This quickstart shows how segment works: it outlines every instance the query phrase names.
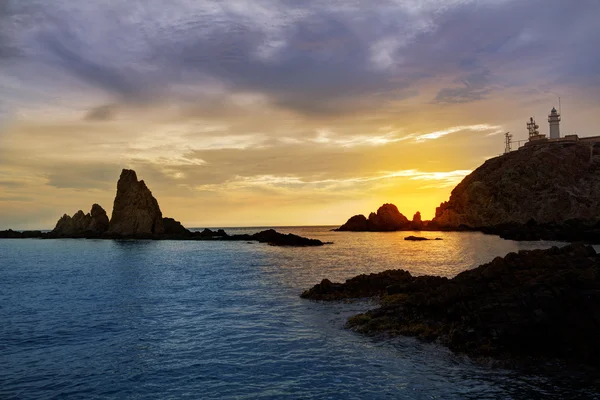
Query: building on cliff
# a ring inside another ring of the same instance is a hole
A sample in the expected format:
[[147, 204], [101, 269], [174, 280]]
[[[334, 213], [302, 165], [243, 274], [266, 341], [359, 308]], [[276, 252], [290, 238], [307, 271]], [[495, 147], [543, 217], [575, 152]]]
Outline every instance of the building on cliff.
[[[532, 116], [526, 125], [528, 132], [528, 139], [526, 140], [517, 141], [517, 144], [525, 142], [523, 146], [517, 146], [521, 148], [526, 146], [552, 144], [553, 143], [566, 144], [574, 142], [577, 142], [589, 144], [593, 147], [598, 144], [600, 144], [600, 136], [596, 136], [580, 137], [575, 134], [571, 134], [561, 137], [560, 130], [561, 114], [553, 107], [548, 115], [549, 131], [549, 136], [548, 136], [539, 132], [539, 126]], [[511, 150], [512, 139], [512, 135], [506, 134], [505, 150], [505, 154]]]

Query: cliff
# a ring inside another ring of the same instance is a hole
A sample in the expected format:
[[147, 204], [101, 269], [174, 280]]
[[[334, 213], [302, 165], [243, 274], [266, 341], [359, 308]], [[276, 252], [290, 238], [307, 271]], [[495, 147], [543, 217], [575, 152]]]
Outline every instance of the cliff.
[[464, 179], [451, 193], [449, 201], [443, 203], [437, 208], [435, 217], [432, 222], [440, 227], [456, 227], [464, 225], [474, 228], [490, 227], [509, 224], [562, 224], [570, 220], [596, 221], [600, 215], [600, 147], [596, 150], [588, 144], [578, 143], [550, 144], [526, 147], [514, 152], [488, 160]]

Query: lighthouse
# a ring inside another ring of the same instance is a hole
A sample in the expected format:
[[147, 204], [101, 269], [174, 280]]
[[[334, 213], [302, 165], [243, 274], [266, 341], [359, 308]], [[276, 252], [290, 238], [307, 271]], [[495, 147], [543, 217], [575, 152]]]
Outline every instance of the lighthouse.
[[548, 119], [550, 130], [550, 136], [549, 134], [550, 139], [556, 139], [560, 138], [560, 131], [559, 124], [561, 120], [561, 116], [560, 115], [554, 107], [553, 107], [548, 117]]

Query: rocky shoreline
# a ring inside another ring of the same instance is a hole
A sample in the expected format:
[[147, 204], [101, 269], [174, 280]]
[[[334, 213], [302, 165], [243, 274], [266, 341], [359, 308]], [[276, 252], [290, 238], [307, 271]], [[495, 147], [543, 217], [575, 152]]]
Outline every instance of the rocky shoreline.
[[357, 276], [342, 283], [333, 283], [326, 279], [300, 295], [307, 299], [326, 301], [371, 297], [379, 299], [380, 307], [348, 319], [347, 327], [361, 333], [413, 336], [425, 341], [443, 344], [452, 350], [476, 358], [492, 359], [515, 365], [556, 362], [586, 366], [600, 372], [600, 343], [597, 339], [600, 328], [600, 258], [591, 246], [572, 244], [565, 247], [510, 253], [503, 258], [498, 257], [491, 262], [461, 273], [451, 279], [433, 276], [414, 277], [405, 270], [390, 270], [375, 274]]

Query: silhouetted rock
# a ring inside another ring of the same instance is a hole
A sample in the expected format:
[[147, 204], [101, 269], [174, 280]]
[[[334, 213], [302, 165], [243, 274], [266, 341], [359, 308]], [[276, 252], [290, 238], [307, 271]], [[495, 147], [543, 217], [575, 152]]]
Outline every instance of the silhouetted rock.
[[253, 239], [263, 243], [267, 243], [271, 245], [280, 246], [292, 246], [296, 247], [315, 246], [321, 246], [325, 243], [316, 239], [311, 239], [292, 234], [283, 234], [278, 232], [273, 229], [263, 231], [250, 235]]
[[412, 220], [411, 223], [411, 229], [416, 230], [422, 230], [424, 226], [424, 224], [422, 220], [421, 214], [418, 210], [414, 215]]
[[348, 327], [363, 333], [373, 334], [383, 332], [393, 335], [406, 335], [447, 345], [452, 350], [478, 357], [492, 357], [513, 362], [557, 359], [600, 367], [600, 342], [596, 339], [600, 328], [600, 258], [591, 246], [576, 244], [565, 247], [509, 253], [504, 258], [498, 257], [491, 262], [461, 273], [452, 279], [425, 276], [413, 278], [407, 271], [386, 271], [379, 274], [362, 275], [340, 284], [324, 281], [302, 294], [302, 297], [321, 300], [334, 300], [353, 297], [380, 296], [381, 307], [349, 319]]
[[350, 218], [344, 225], [337, 229], [339, 231], [369, 231], [368, 224], [368, 220], [364, 215], [360, 214], [361, 215], [356, 215]]
[[341, 231], [389, 231], [406, 230], [411, 228], [411, 223], [405, 216], [400, 213], [395, 205], [387, 203], [380, 207], [376, 213], [371, 213], [368, 219], [363, 216], [365, 215], [356, 215], [350, 218], [346, 223], [336, 230]]
[[218, 229], [217, 231], [213, 231], [207, 228], [206, 227], [203, 231], [199, 232], [193, 232], [194, 237], [199, 238], [221, 238], [228, 237], [228, 234], [222, 229]]
[[404, 238], [404, 240], [411, 241], [424, 241], [431, 240], [431, 239], [424, 237], [412, 236], [408, 236]]
[[80, 210], [73, 215], [72, 217], [66, 214], [59, 219], [51, 234], [55, 236], [63, 236], [67, 237], [82, 236], [97, 236], [102, 234], [108, 230], [109, 221], [105, 210], [97, 204], [93, 204], [90, 214], [85, 214]]
[[166, 235], [191, 236], [192, 232], [187, 229], [178, 221], [172, 218], [168, 218], [164, 217], [162, 221], [163, 221], [164, 233]]
[[159, 235], [164, 233], [163, 217], [157, 201], [147, 187], [144, 181], [138, 181], [135, 171], [131, 170], [123, 169], [117, 185], [117, 193], [114, 202], [112, 217], [110, 221], [109, 234], [113, 234], [125, 236]]

